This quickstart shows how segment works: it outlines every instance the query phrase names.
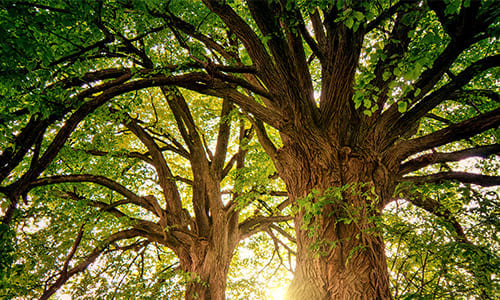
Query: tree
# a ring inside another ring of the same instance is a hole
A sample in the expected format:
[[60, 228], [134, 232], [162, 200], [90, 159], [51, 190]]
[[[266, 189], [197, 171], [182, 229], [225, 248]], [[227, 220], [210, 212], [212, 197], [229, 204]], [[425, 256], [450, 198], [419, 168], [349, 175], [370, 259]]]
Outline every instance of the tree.
[[[480, 174], [460, 171], [454, 162], [473, 157], [486, 158], [498, 153], [499, 97], [497, 86], [499, 59], [497, 41], [500, 9], [497, 1], [311, 1], [228, 1], [204, 0], [203, 3], [178, 1], [145, 4], [139, 1], [127, 1], [90, 6], [87, 25], [92, 28], [94, 42], [66, 44], [67, 54], [52, 53], [56, 67], [73, 70], [74, 63], [98, 57], [104, 61], [87, 69], [94, 71], [108, 68], [112, 61], [118, 65], [121, 57], [129, 63], [116, 69], [130, 68], [131, 85], [138, 89], [153, 86], [174, 86], [225, 99], [238, 106], [252, 124], [260, 143], [273, 162], [278, 175], [285, 183], [289, 200], [295, 212], [297, 255], [295, 275], [288, 292], [289, 299], [390, 299], [389, 276], [380, 222], [383, 209], [398, 199], [403, 198], [446, 221], [460, 244], [471, 244], [456, 213], [467, 211], [454, 209], [437, 197], [439, 189], [451, 182], [486, 187], [499, 185], [497, 169], [484, 166]], [[46, 4], [35, 8], [59, 15], [68, 6]], [[482, 283], [489, 276], [470, 270]], [[110, 87], [110, 98], [122, 93]], [[125, 26], [119, 21], [125, 18], [135, 20]]]
[[[11, 225], [21, 197], [27, 206], [18, 219], [22, 225], [33, 219], [31, 242], [42, 235], [54, 241], [56, 250], [64, 259], [51, 259], [57, 270], [45, 269], [47, 265], [40, 266], [33, 290], [42, 292], [40, 299], [47, 299], [73, 276], [83, 272], [102, 255], [112, 256], [117, 252], [136, 251], [143, 259], [151, 245], [165, 247], [174, 252], [186, 287], [185, 299], [224, 299], [227, 274], [236, 245], [242, 240], [260, 231], [269, 231], [273, 223], [292, 219], [281, 213], [286, 203], [275, 203], [286, 194], [272, 190], [274, 184], [268, 180], [260, 184], [257, 192], [255, 179], [249, 182], [248, 176], [258, 168], [265, 179], [272, 171], [262, 159], [245, 162], [247, 153], [260, 151], [252, 140], [253, 129], [242, 120], [235, 123], [238, 113], [228, 98], [221, 100], [196, 96], [190, 102], [185, 97], [186, 93], [161, 83], [161, 88], [140, 92], [144, 88], [160, 85], [154, 81], [154, 58], [139, 55], [137, 63], [145, 67], [138, 70], [126, 66], [140, 51], [130, 39], [111, 31], [103, 24], [114, 8], [100, 3], [72, 12], [47, 5], [24, 3], [9, 3], [3, 10], [5, 19], [12, 18], [14, 22], [6, 30], [11, 36], [25, 38], [20, 29], [26, 25], [29, 34], [41, 34], [41, 38], [25, 49], [18, 49], [16, 44], [5, 44], [6, 51], [38, 49], [47, 41], [68, 43], [70, 48], [76, 44], [77, 52], [52, 60], [59, 53], [43, 53], [42, 60], [31, 65], [33, 57], [23, 54], [12, 65], [4, 64], [6, 73], [15, 70], [27, 77], [4, 84], [5, 96], [9, 96], [3, 112], [6, 116], [2, 123], [7, 143], [1, 154], [3, 184], [0, 191], [8, 199], [2, 225]], [[104, 37], [90, 46], [83, 47], [77, 43], [85, 30], [102, 30]], [[101, 57], [118, 57], [121, 67], [113, 68], [105, 61], [103, 69], [95, 70]], [[278, 198], [265, 205], [252, 210], [253, 201], [262, 197]], [[95, 27], [79, 26], [84, 18], [91, 18]], [[61, 24], [46, 18], [62, 13]], [[93, 19], [85, 10], [89, 8], [102, 15]], [[191, 75], [174, 76], [182, 81], [192, 82]], [[6, 244], [11, 237], [4, 228], [1, 238]], [[93, 50], [107, 52], [101, 47], [112, 47], [118, 47], [102, 55]], [[62, 28], [73, 32], [62, 37], [57, 34]], [[130, 20], [119, 20], [120, 25], [135, 24]], [[198, 123], [214, 123], [201, 130]], [[60, 225], [66, 222], [73, 225], [69, 228]], [[59, 203], [62, 207], [50, 208], [54, 203]], [[19, 287], [15, 282], [8, 291]], [[113, 261], [100, 260], [109, 266]], [[68, 68], [61, 72], [59, 64]], [[15, 272], [6, 277], [17, 277]], [[231, 189], [224, 193], [223, 187]]]

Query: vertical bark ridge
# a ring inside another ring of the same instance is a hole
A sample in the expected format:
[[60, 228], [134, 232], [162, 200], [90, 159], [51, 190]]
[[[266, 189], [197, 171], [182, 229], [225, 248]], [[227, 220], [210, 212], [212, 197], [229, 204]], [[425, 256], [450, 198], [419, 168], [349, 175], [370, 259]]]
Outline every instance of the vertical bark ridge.
[[369, 151], [367, 144], [364, 151], [360, 151], [361, 147], [338, 147], [326, 139], [319, 142], [311, 139], [307, 142], [309, 135], [289, 139], [280, 152], [281, 163], [287, 166], [287, 170], [282, 172], [282, 177], [287, 185], [289, 195], [298, 211], [295, 217], [296, 230], [298, 243], [296, 272], [286, 298], [291, 300], [306, 299], [391, 299], [384, 243], [377, 227], [377, 219], [386, 197], [392, 194], [390, 179], [390, 172], [383, 167], [378, 155]]

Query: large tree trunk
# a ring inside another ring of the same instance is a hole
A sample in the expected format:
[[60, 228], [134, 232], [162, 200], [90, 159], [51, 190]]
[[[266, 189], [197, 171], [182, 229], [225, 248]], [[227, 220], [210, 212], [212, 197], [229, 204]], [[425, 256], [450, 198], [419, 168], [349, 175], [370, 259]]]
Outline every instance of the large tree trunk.
[[393, 185], [390, 181], [390, 174], [373, 152], [365, 148], [354, 153], [350, 147], [333, 147], [326, 140], [319, 144], [317, 140], [300, 145], [294, 142], [285, 145], [280, 151], [281, 175], [287, 185], [288, 192], [298, 212], [295, 218], [298, 250], [295, 275], [287, 293], [287, 299], [294, 300], [310, 299], [314, 300], [333, 299], [391, 299], [384, 244], [377, 221], [385, 199], [392, 194]]
[[[374, 232], [361, 232], [358, 223], [343, 224], [342, 220], [334, 226], [335, 220], [331, 219], [330, 224], [320, 224], [319, 233], [312, 238], [308, 236], [309, 232], [305, 230], [299, 230], [297, 241], [299, 245], [295, 275], [287, 293], [287, 299], [313, 299], [317, 300], [330, 299], [344, 300], [361, 299], [390, 299], [388, 274], [382, 238]], [[364, 229], [371, 229], [367, 225]], [[299, 219], [297, 225], [301, 225]]]

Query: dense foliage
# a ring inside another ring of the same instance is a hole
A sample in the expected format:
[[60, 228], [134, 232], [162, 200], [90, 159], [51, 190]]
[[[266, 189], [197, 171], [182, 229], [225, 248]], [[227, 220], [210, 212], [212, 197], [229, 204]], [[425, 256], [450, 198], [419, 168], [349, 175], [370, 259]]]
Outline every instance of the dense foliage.
[[[272, 291], [289, 284], [295, 270], [294, 286], [323, 277], [331, 281], [321, 285], [333, 299], [341, 281], [335, 266], [304, 279], [304, 265], [340, 260], [340, 266], [365, 265], [365, 254], [377, 247], [386, 252], [390, 291], [395, 299], [492, 299], [500, 296], [499, 179], [500, 128], [499, 60], [500, 4], [497, 0], [369, 1], [301, 1], [297, 0], [243, 1], [42, 0], [38, 1], [0, 0], [0, 212], [0, 299], [19, 299], [71, 294], [74, 299], [206, 299], [270, 299]], [[373, 280], [375, 293], [383, 293], [384, 283]], [[374, 250], [375, 261], [386, 259]]]

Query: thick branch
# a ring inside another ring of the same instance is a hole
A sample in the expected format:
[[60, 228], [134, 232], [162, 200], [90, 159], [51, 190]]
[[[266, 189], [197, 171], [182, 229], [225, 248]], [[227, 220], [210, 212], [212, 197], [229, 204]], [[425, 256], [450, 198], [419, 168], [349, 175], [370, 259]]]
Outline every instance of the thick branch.
[[456, 218], [451, 212], [440, 203], [433, 199], [420, 195], [413, 194], [405, 199], [414, 205], [421, 208], [430, 213], [436, 216], [444, 219], [451, 224], [456, 234], [458, 240], [464, 243], [471, 244], [472, 243], [468, 240], [463, 228]]
[[226, 88], [220, 89], [214, 90], [216, 89], [205, 89], [204, 92], [208, 94], [224, 98], [224, 97], [228, 97], [235, 103], [239, 105], [245, 112], [250, 113], [259, 119], [276, 128], [279, 126], [280, 122], [283, 118], [282, 115], [273, 109], [262, 105], [256, 102], [254, 98], [245, 95], [241, 93], [232, 87], [226, 86]]
[[36, 141], [43, 137], [46, 129], [52, 121], [47, 119], [45, 120], [40, 120], [34, 115], [27, 124], [15, 138], [12, 147], [1, 149], [3, 151], [0, 155], [0, 184], [8, 176], [13, 169], [17, 167], [28, 152], [32, 148]]
[[293, 219], [292, 216], [259, 216], [258, 217], [254, 217], [246, 220], [239, 224], [240, 236], [244, 239], [256, 233], [264, 230], [268, 228], [271, 224], [279, 222], [285, 222]]
[[500, 124], [500, 108], [497, 109], [462, 122], [449, 126], [445, 128], [422, 137], [402, 142], [395, 145], [394, 147], [398, 157], [403, 159], [413, 154], [436, 147], [473, 136], [489, 129], [498, 127]]
[[153, 207], [144, 197], [140, 197], [122, 185], [106, 177], [97, 175], [83, 174], [76, 175], [63, 175], [40, 178], [35, 180], [30, 184], [30, 188], [61, 183], [78, 182], [84, 183], [85, 182], [95, 183], [108, 188], [122, 195], [131, 201], [130, 202], [156, 214], [156, 212]]
[[320, 16], [319, 10], [316, 8], [313, 13], [310, 14], [310, 17], [315, 36], [318, 43], [319, 50], [323, 51], [325, 46], [326, 46], [326, 36], [324, 28], [323, 23]]
[[139, 126], [136, 120], [130, 119], [126, 121], [125, 125], [132, 133], [138, 137], [148, 150], [151, 156], [152, 161], [157, 173], [159, 180], [159, 184], [163, 191], [166, 200], [167, 210], [174, 215], [183, 216], [182, 211], [182, 206], [179, 193], [172, 174], [164, 157], [159, 146], [158, 146], [154, 140], [143, 128]]
[[465, 159], [472, 157], [479, 157], [486, 158], [491, 155], [500, 153], [500, 144], [495, 144], [493, 145], [481, 146], [469, 149], [462, 150], [449, 153], [433, 153], [425, 154], [417, 158], [411, 160], [401, 165], [399, 174], [402, 175], [412, 172], [429, 165], [433, 164], [446, 162], [457, 161]]
[[315, 56], [321, 61], [324, 59], [324, 55], [320, 46], [313, 38], [310, 34], [305, 25], [303, 17], [300, 14], [300, 12], [298, 12], [299, 16], [298, 15], [299, 25], [299, 29], [302, 36], [308, 45]]
[[226, 156], [230, 133], [231, 121], [229, 115], [233, 107], [228, 99], [224, 99], [223, 101], [220, 119], [219, 120], [219, 131], [217, 137], [217, 142], [215, 152], [214, 159], [212, 163], [212, 168], [218, 175], [220, 180], [222, 178], [224, 167], [224, 163]]
[[259, 73], [262, 77], [267, 87], [274, 91], [279, 91], [281, 87], [275, 77], [276, 70], [271, 58], [267, 52], [265, 47], [258, 36], [244, 20], [226, 3], [215, 0], [204, 0], [205, 5], [213, 12], [218, 15], [237, 37], [241, 40], [253, 62], [258, 67]]
[[437, 173], [429, 175], [421, 176], [411, 176], [403, 177], [400, 181], [405, 181], [412, 182], [416, 184], [433, 183], [440, 183], [448, 181], [457, 181], [462, 183], [479, 185], [484, 187], [495, 186], [500, 185], [500, 176], [493, 176], [463, 172], [457, 172], [452, 171], [446, 172]]

